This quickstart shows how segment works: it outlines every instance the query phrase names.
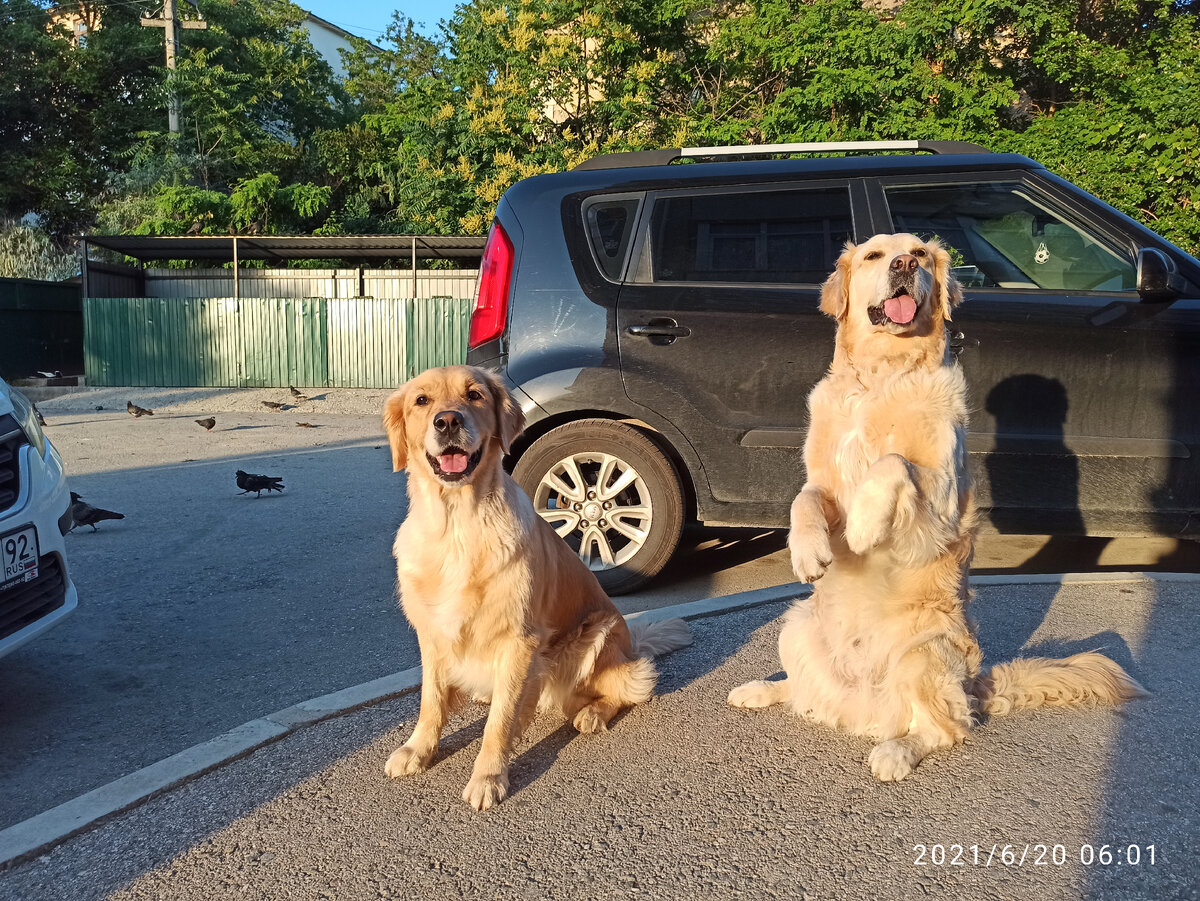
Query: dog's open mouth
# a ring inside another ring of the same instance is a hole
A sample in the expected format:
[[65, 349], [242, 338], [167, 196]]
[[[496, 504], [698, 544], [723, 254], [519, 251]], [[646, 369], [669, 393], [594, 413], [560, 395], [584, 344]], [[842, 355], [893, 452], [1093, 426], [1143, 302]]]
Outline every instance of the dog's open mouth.
[[480, 461], [483, 448], [481, 447], [472, 454], [458, 447], [451, 446], [444, 449], [437, 455], [427, 454], [428, 461], [435, 474], [444, 481], [452, 482], [467, 478], [474, 470]]
[[877, 326], [889, 323], [900, 325], [908, 325], [912, 323], [916, 316], [920, 304], [912, 295], [908, 287], [899, 287], [893, 295], [886, 299], [882, 303], [869, 308], [868, 313], [871, 323]]

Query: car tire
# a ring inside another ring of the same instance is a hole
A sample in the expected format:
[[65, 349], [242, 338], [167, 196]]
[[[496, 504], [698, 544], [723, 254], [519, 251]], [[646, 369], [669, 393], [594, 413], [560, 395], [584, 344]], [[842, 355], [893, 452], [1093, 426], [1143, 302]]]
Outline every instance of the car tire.
[[610, 595], [625, 594], [644, 584], [665, 566], [679, 543], [683, 522], [683, 494], [681, 480], [671, 460], [641, 428], [607, 419], [584, 419], [558, 426], [536, 440], [517, 461], [512, 476], [533, 501], [535, 509], [578, 554]]

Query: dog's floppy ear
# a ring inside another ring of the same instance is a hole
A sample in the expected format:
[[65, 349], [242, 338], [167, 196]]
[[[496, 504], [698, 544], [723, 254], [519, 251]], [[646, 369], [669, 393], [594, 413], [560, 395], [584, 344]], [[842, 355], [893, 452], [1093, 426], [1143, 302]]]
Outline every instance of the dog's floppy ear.
[[518, 405], [514, 403], [510, 394], [499, 378], [489, 372], [481, 372], [493, 397], [496, 418], [496, 434], [500, 440], [503, 453], [508, 454], [512, 444], [524, 429], [525, 415]]
[[851, 259], [856, 246], [852, 241], [847, 241], [843, 251], [837, 261], [834, 272], [829, 276], [822, 286], [820, 300], [820, 310], [840, 322], [844, 319], [849, 306], [850, 272]]
[[933, 255], [935, 263], [934, 271], [935, 277], [934, 294], [941, 308], [942, 315], [947, 322], [952, 319], [951, 310], [963, 301], [963, 292], [960, 283], [950, 272], [951, 264], [950, 255], [937, 239], [933, 239], [927, 242], [927, 246]]
[[405, 468], [407, 460], [407, 439], [405, 421], [405, 408], [406, 386], [394, 391], [385, 402], [383, 417], [383, 424], [391, 447], [394, 471], [398, 472]]

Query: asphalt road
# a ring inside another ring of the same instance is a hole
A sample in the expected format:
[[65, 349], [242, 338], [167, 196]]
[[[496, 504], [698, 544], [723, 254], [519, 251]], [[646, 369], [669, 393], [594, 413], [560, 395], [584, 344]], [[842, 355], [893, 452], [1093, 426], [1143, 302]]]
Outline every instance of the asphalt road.
[[660, 697], [621, 716], [608, 733], [584, 737], [549, 713], [536, 719], [512, 767], [512, 796], [496, 809], [477, 815], [459, 798], [478, 750], [484, 709], [472, 705], [450, 722], [435, 766], [425, 775], [393, 782], [382, 776], [383, 760], [411, 729], [418, 698], [412, 693], [312, 726], [101, 824], [49, 854], [0, 874], [0, 897], [198, 901], [233, 899], [613, 899], [750, 898], [799, 899], [1077, 899], [1182, 901], [1199, 897], [1200, 805], [1194, 778], [1200, 767], [1193, 708], [1200, 685], [1193, 641], [1195, 583], [1115, 583], [983, 587], [972, 608], [989, 662], [1006, 659], [1022, 648], [1054, 656], [1101, 646], [1154, 693], [1121, 709], [1043, 709], [990, 719], [961, 747], [931, 756], [903, 783], [877, 784], [865, 766], [870, 743], [804, 722], [781, 707], [747, 712], [725, 706], [730, 687], [774, 672], [781, 603], [693, 621], [694, 645], [660, 660]]
[[[0, 829], [258, 717], [303, 700], [408, 668], [419, 662], [414, 638], [396, 603], [390, 544], [405, 510], [404, 477], [393, 474], [374, 409], [384, 394], [358, 399], [358, 413], [329, 414], [307, 409], [295, 415], [257, 412], [258, 400], [238, 393], [232, 401], [209, 393], [176, 409], [136, 421], [122, 412], [92, 411], [90, 401], [62, 399], [40, 404], [50, 421], [48, 432], [66, 461], [72, 487], [93, 504], [125, 513], [127, 519], [78, 530], [69, 537], [70, 566], [80, 592], [80, 609], [57, 628], [0, 661]], [[616, 600], [624, 613], [791, 582], [783, 532], [777, 530], [696, 529], [689, 532], [677, 558], [649, 589]], [[1046, 571], [1153, 568], [1200, 572], [1200, 547], [1163, 541], [1061, 542], [984, 535], [976, 559], [983, 571], [1034, 567]], [[233, 479], [237, 468], [284, 477], [287, 491], [277, 495], [239, 495]], [[192, 420], [216, 408], [219, 427], [206, 434]], [[133, 399], [152, 407], [160, 402], [144, 392]], [[298, 418], [318, 427], [298, 429]]]

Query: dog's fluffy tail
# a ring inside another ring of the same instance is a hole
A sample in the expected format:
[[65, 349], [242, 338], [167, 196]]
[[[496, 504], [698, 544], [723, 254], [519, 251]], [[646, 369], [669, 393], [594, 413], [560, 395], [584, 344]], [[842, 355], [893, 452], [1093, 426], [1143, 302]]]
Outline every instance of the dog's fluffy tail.
[[1021, 658], [994, 666], [974, 679], [974, 692], [982, 711], [991, 715], [1004, 715], [1017, 710], [1048, 706], [1093, 705], [1100, 703], [1115, 704], [1148, 695], [1147, 691], [1115, 662], [1096, 652], [1083, 652], [1061, 659], [1037, 658]]
[[635, 619], [629, 626], [634, 656], [654, 658], [690, 645], [693, 641], [687, 622], [678, 618], [645, 623]]

